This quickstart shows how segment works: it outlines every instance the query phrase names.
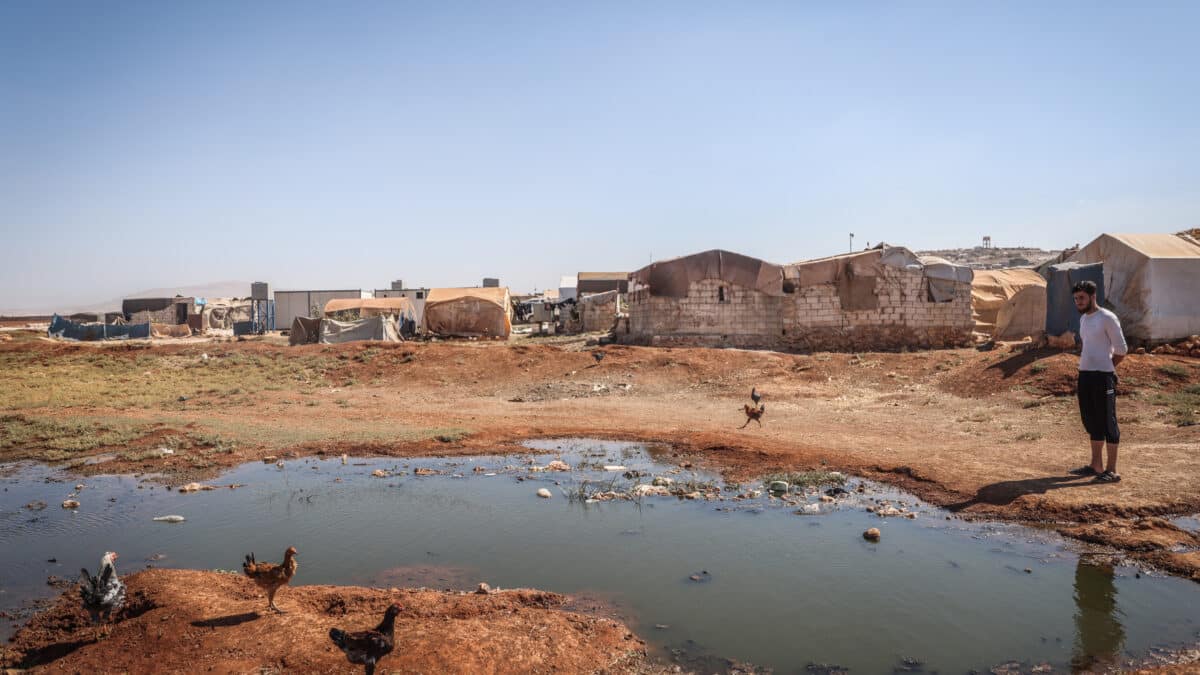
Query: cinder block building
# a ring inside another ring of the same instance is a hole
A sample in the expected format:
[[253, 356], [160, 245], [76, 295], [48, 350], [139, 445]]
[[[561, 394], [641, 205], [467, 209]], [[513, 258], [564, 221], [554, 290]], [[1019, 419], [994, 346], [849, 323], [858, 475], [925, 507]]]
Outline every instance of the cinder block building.
[[714, 250], [652, 264], [632, 274], [628, 301], [628, 320], [617, 339], [634, 344], [719, 346], [803, 351], [887, 350], [968, 345], [972, 343], [971, 270], [939, 259], [921, 259], [905, 248], [882, 245], [868, 251], [784, 265], [780, 265], [726, 251]]

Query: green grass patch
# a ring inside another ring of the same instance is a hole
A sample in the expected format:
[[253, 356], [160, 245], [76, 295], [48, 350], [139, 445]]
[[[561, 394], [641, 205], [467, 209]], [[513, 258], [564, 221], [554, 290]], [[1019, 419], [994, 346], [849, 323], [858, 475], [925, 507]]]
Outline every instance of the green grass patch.
[[1178, 426], [1192, 426], [1200, 423], [1196, 412], [1200, 409], [1200, 384], [1194, 384], [1174, 393], [1162, 392], [1157, 392], [1151, 397], [1150, 402], [1158, 406], [1166, 407], [1174, 423]]
[[1175, 363], [1166, 363], [1157, 367], [1157, 370], [1162, 373], [1176, 379], [1186, 379], [1190, 375], [1188, 368], [1181, 364]]
[[10, 452], [19, 457], [56, 461], [61, 461], [100, 448], [124, 445], [139, 439], [149, 431], [149, 426], [120, 420], [87, 418], [46, 418], [16, 414], [0, 415], [0, 451]]
[[763, 477], [764, 483], [768, 484], [774, 481], [786, 481], [790, 486], [815, 487], [826, 485], [841, 485], [845, 484], [847, 477], [840, 472], [820, 471], [790, 472], [781, 472], [768, 475]]
[[1030, 366], [1030, 372], [1035, 374], [1039, 374], [1045, 372], [1048, 368], [1048, 364], [1040, 362], [1036, 362]]

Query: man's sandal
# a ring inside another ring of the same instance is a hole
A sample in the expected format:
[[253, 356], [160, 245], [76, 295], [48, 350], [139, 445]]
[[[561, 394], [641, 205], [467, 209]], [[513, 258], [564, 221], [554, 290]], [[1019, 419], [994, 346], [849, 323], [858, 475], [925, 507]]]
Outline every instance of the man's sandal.
[[1110, 471], [1106, 471], [1095, 476], [1094, 482], [1101, 483], [1114, 483], [1122, 481], [1120, 475]]

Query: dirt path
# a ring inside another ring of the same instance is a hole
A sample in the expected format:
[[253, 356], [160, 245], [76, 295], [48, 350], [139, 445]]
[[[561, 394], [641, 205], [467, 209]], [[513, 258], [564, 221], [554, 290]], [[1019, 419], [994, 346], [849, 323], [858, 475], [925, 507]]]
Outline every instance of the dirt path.
[[[777, 470], [834, 468], [893, 483], [963, 515], [1060, 523], [1068, 535], [1111, 545], [1183, 575], [1200, 579], [1200, 539], [1163, 521], [1142, 522], [1146, 517], [1200, 512], [1200, 425], [1178, 426], [1200, 406], [1200, 361], [1178, 356], [1132, 355], [1121, 365], [1122, 483], [1102, 486], [1066, 475], [1066, 469], [1086, 462], [1088, 451], [1073, 397], [1075, 355], [1047, 351], [963, 350], [892, 354], [786, 354], [730, 350], [605, 347], [599, 363], [581, 341], [556, 345], [486, 343], [308, 346], [290, 348], [267, 342], [99, 347], [27, 339], [0, 344], [0, 372], [9, 384], [0, 395], [0, 409], [17, 439], [0, 437], [0, 460], [48, 457], [69, 461], [116, 451], [110, 462], [75, 466], [79, 472], [146, 472], [177, 482], [211, 475], [225, 467], [260, 458], [318, 453], [445, 455], [503, 452], [532, 437], [601, 437], [673, 444], [681, 461], [704, 462], [733, 479], [753, 478]], [[765, 394], [764, 423], [739, 430], [751, 386]]]
[[212, 572], [153, 569], [127, 577], [128, 603], [108, 635], [98, 639], [74, 592], [67, 592], [52, 608], [35, 617], [0, 654], [3, 666], [26, 668], [51, 663], [54, 672], [193, 673], [305, 672], [362, 673], [362, 667], [350, 664], [327, 636], [331, 626], [353, 631], [375, 627], [390, 604], [397, 601], [404, 608], [396, 621], [396, 647], [376, 672], [501, 674], [565, 672], [635, 672], [645, 658], [644, 644], [623, 625], [612, 620], [563, 611], [564, 595], [530, 590], [500, 591], [485, 595], [424, 590], [323, 586], [293, 586], [280, 591], [277, 601], [288, 613], [280, 615], [265, 611], [264, 594], [242, 575]]

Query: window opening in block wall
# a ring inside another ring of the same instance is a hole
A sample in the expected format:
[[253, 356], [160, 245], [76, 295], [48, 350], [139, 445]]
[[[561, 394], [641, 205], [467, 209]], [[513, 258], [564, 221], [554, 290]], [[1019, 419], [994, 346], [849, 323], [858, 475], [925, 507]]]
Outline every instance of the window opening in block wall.
[[727, 302], [727, 299], [724, 287], [718, 287], [718, 302], [723, 302], [721, 303]]

